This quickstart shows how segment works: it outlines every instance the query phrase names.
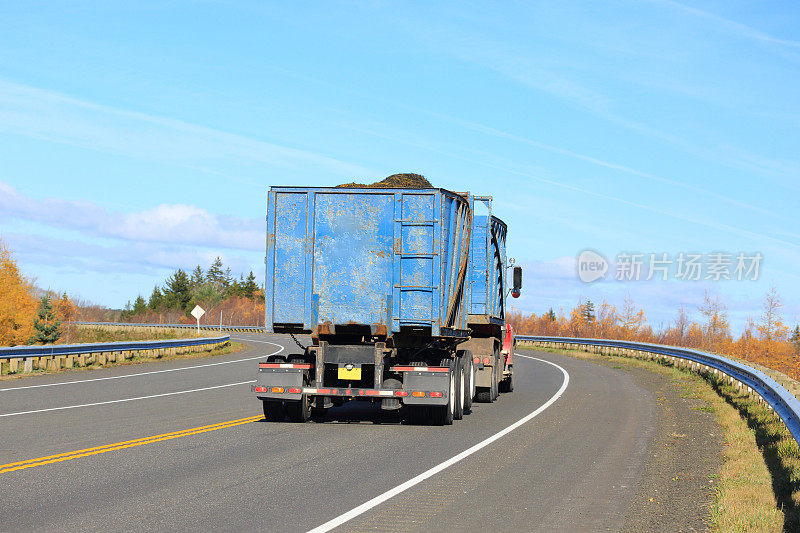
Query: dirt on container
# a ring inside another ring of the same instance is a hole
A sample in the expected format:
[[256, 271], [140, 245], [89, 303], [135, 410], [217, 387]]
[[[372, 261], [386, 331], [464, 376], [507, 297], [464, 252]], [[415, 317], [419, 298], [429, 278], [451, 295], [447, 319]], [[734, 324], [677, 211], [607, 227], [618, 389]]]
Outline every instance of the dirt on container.
[[370, 184], [364, 184], [352, 182], [335, 186], [338, 188], [398, 188], [423, 189], [434, 188], [432, 184], [423, 176], [415, 173], [401, 173], [391, 175], [380, 181]]

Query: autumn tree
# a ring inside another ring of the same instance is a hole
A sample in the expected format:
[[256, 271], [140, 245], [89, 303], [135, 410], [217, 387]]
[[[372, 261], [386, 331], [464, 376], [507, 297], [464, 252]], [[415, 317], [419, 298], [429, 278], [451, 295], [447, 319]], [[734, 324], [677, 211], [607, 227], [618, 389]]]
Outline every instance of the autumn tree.
[[51, 344], [56, 342], [61, 337], [61, 321], [57, 319], [49, 295], [41, 298], [37, 312], [37, 315], [33, 323], [34, 332], [29, 342], [31, 343]]
[[22, 275], [10, 251], [0, 242], [0, 294], [0, 346], [13, 346], [27, 342], [33, 333], [33, 321], [36, 314], [36, 302], [33, 285]]
[[703, 333], [705, 348], [713, 351], [723, 352], [725, 348], [731, 340], [730, 328], [728, 320], [727, 307], [722, 303], [718, 297], [712, 297], [708, 291], [705, 291], [703, 304], [698, 308], [705, 319], [705, 323], [703, 326]]
[[75, 319], [77, 312], [77, 306], [69, 297], [66, 292], [63, 292], [60, 297], [56, 298], [53, 303], [56, 317], [63, 323], [67, 323], [71, 322]]
[[622, 331], [622, 335], [624, 339], [633, 339], [640, 331], [646, 323], [646, 316], [643, 309], [637, 309], [629, 293], [624, 300], [622, 311], [618, 318], [620, 327]]

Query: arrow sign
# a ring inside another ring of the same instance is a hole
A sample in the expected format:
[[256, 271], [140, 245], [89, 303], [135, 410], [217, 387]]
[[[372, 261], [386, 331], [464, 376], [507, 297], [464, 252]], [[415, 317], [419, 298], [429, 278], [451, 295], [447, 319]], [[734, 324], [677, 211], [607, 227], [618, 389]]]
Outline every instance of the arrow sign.
[[197, 333], [199, 334], [200, 330], [199, 329], [199, 323], [200, 319], [205, 313], [204, 309], [202, 308], [198, 305], [196, 305], [194, 309], [191, 311], [191, 315], [196, 318], [197, 322]]

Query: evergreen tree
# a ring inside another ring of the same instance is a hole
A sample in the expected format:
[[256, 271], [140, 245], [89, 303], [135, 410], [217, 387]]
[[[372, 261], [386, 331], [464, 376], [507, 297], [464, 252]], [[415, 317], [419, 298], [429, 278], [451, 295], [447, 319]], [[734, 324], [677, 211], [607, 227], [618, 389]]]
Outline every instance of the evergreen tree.
[[150, 310], [156, 311], [162, 307], [163, 303], [164, 297], [161, 291], [158, 286], [155, 286], [148, 302], [148, 306]]
[[549, 320], [554, 322], [557, 318], [555, 313], [553, 309], [551, 307], [548, 312], [547, 311], [546, 316], [548, 319]]
[[134, 315], [138, 315], [142, 314], [146, 312], [148, 306], [143, 297], [140, 294], [136, 299], [133, 306], [132, 313]]
[[209, 268], [206, 274], [206, 281], [209, 283], [215, 284], [223, 288], [226, 284], [226, 280], [225, 273], [222, 268], [223, 264], [220, 258], [221, 257], [217, 257]]
[[590, 323], [594, 322], [595, 318], [595, 312], [594, 305], [591, 301], [587, 300], [586, 304], [582, 306], [581, 313], [582, 318], [586, 323]]
[[203, 270], [198, 264], [193, 271], [191, 276], [190, 283], [192, 288], [196, 288], [203, 284], [205, 278], [204, 277]]
[[174, 274], [167, 279], [164, 289], [164, 295], [166, 306], [173, 309], [179, 309], [185, 311], [192, 297], [190, 286], [190, 281], [187, 275], [182, 269], [178, 269]]
[[258, 290], [258, 286], [256, 283], [255, 276], [251, 270], [248, 276], [242, 285], [242, 295], [250, 299], [253, 299], [257, 290]]
[[30, 343], [38, 342], [44, 344], [54, 343], [60, 338], [61, 334], [60, 328], [61, 322], [55, 318], [55, 314], [49, 296], [43, 296], [40, 301], [36, 317], [34, 321], [34, 333]]
[[796, 351], [800, 352], [800, 325], [797, 325], [793, 331], [792, 336], [791, 334], [790, 340], [794, 345]]

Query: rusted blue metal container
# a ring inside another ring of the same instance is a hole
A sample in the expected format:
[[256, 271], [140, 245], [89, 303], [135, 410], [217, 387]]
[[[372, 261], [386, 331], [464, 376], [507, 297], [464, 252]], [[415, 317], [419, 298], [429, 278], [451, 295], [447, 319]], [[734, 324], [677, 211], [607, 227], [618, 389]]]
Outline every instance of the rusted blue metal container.
[[506, 299], [508, 288], [506, 281], [506, 244], [507, 226], [503, 221], [491, 214], [491, 197], [474, 197], [475, 203], [482, 202], [488, 210], [488, 214], [474, 215], [470, 253], [469, 293], [468, 322], [471, 328], [488, 323], [503, 325], [505, 318]]
[[472, 217], [469, 198], [441, 189], [403, 189], [272, 187], [268, 194], [266, 277], [266, 329], [271, 332], [310, 333], [315, 336], [368, 331], [372, 336], [389, 338], [400, 333], [437, 337], [467, 337], [467, 284]]

